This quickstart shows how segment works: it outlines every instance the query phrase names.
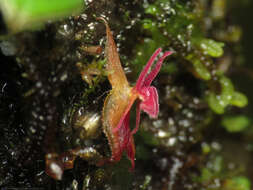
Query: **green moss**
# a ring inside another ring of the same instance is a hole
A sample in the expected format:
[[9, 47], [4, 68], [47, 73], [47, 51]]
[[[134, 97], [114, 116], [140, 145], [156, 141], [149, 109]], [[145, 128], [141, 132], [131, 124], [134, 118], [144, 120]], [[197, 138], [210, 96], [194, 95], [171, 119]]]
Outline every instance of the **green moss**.
[[201, 144], [202, 152], [203, 154], [207, 154], [211, 152], [211, 148], [209, 144], [205, 143], [203, 143]]
[[239, 132], [244, 130], [249, 126], [250, 122], [249, 118], [245, 116], [241, 115], [237, 116], [225, 116], [222, 121], [222, 125], [225, 127], [228, 132]]
[[159, 14], [161, 11], [162, 10], [158, 9], [156, 5], [150, 5], [145, 9], [145, 13], [153, 15]]
[[223, 55], [223, 49], [224, 43], [220, 42], [217, 42], [211, 39], [201, 39], [195, 44], [199, 46], [198, 47], [202, 49], [204, 54], [209, 55], [212, 57], [219, 57]]
[[243, 176], [236, 176], [238, 177], [234, 177], [230, 179], [226, 180], [223, 190], [250, 190], [251, 188], [251, 183], [249, 179]]
[[[169, 15], [169, 18], [163, 20], [163, 22], [156, 22], [152, 19], [144, 19], [143, 28], [151, 32], [153, 43], [148, 45], [153, 51], [157, 47], [165, 44], [169, 45], [175, 40], [183, 47], [195, 49], [200, 51], [204, 56], [219, 57], [223, 54], [223, 48], [224, 44], [220, 42], [217, 42], [211, 39], [204, 38], [198, 23], [200, 17], [196, 12], [195, 15], [192, 11], [191, 6], [186, 6], [185, 4], [177, 2], [167, 1], [160, 0], [155, 2], [154, 4], [150, 4], [146, 7], [145, 12], [152, 15], [157, 18], [162, 19], [168, 15]], [[184, 56], [184, 58], [192, 63], [193, 68], [195, 72], [198, 77], [204, 80], [210, 80], [211, 76], [210, 72], [201, 59], [194, 53]], [[165, 35], [169, 36], [169, 38], [164, 38]], [[148, 44], [143, 44], [144, 47]], [[144, 52], [143, 50], [140, 52]]]
[[215, 113], [219, 114], [223, 114], [225, 109], [224, 105], [222, 104], [218, 98], [219, 97], [221, 96], [216, 97], [218, 96], [213, 93], [211, 91], [207, 96], [207, 101], [209, 105], [209, 106]]
[[248, 178], [239, 174], [241, 172], [237, 169], [231, 170], [227, 169], [227, 167], [224, 159], [221, 155], [217, 154], [214, 154], [214, 152], [209, 152], [214, 155], [210, 155], [209, 161], [206, 165], [206, 167], [201, 168], [201, 174], [197, 176], [193, 177], [193, 180], [202, 184], [203, 185], [203, 189], [212, 190], [249, 190], [251, 186], [251, 184]]
[[246, 106], [248, 101], [246, 96], [238, 92], [234, 91], [234, 88], [232, 83], [231, 80], [223, 75], [221, 75], [219, 79], [219, 83], [221, 87], [221, 92], [218, 94], [217, 94], [213, 92], [209, 92], [207, 96], [207, 101], [210, 107], [215, 113], [220, 114], [224, 113], [225, 109], [228, 105], [233, 105], [238, 107], [242, 107]]
[[205, 80], [209, 80], [211, 79], [211, 75], [207, 68], [198, 60], [195, 60], [193, 63], [194, 68], [196, 72], [199, 76], [201, 78]]
[[86, 105], [88, 102], [88, 98], [89, 94], [94, 93], [101, 83], [104, 81], [107, 74], [104, 71], [103, 67], [106, 62], [106, 60], [104, 59], [100, 59], [96, 61], [95, 61], [86, 67], [82, 69], [85, 69], [94, 68], [101, 72], [100, 74], [92, 77], [92, 80], [90, 84], [89, 83], [89, 88], [86, 88], [84, 92], [82, 94], [82, 99], [80, 103], [82, 105]]
[[233, 105], [239, 107], [244, 107], [248, 104], [248, 100], [246, 96], [243, 94], [239, 92], [234, 92], [232, 98], [230, 102], [232, 106]]
[[152, 176], [151, 175], [147, 175], [146, 174], [145, 179], [143, 183], [140, 187], [140, 190], [147, 190], [152, 179]]
[[230, 79], [222, 75], [219, 80], [219, 81], [221, 88], [221, 92], [220, 96], [217, 96], [218, 101], [219, 99], [220, 104], [224, 106], [225, 107], [229, 104], [232, 99], [232, 97], [234, 93], [234, 87]]
[[207, 167], [203, 167], [201, 170], [201, 175], [195, 178], [194, 180], [202, 183], [203, 184], [207, 184], [213, 180], [214, 179], [221, 176], [224, 165], [223, 160], [224, 159], [220, 156], [216, 156], [218, 157], [212, 158], [212, 159]]
[[209, 80], [211, 79], [211, 75], [209, 71], [204, 64], [202, 64], [200, 60], [196, 58], [195, 58], [193, 54], [189, 54], [191, 55], [186, 56], [186, 59], [190, 61], [193, 65], [193, 68], [196, 73], [198, 77], [204, 80]]

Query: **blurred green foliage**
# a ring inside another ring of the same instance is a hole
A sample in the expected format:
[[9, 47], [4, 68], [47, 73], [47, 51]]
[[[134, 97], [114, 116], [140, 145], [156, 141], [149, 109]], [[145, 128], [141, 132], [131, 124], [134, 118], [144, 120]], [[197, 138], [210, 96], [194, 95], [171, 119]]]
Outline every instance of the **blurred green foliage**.
[[251, 184], [248, 178], [247, 178], [243, 176], [236, 176], [238, 177], [234, 177], [230, 179], [226, 180], [223, 190], [250, 190], [251, 188]]
[[234, 87], [230, 79], [224, 76], [225, 75], [220, 75], [219, 78], [219, 83], [221, 88], [221, 92], [217, 94], [214, 92], [210, 92], [207, 96], [207, 101], [210, 107], [214, 112], [218, 114], [222, 114], [225, 112], [225, 108], [229, 105], [235, 105], [233, 106], [243, 107], [247, 105], [248, 101], [246, 96], [241, 93], [234, 90]]
[[31, 0], [0, 0], [0, 9], [4, 17], [7, 26], [10, 32], [18, 32], [27, 29], [35, 29], [42, 26], [46, 21], [51, 20], [49, 21], [56, 20], [70, 16], [74, 14], [79, 14], [83, 10], [84, 6], [84, 0], [60, 0], [62, 1], [54, 0], [35, 0], [37, 1]]
[[237, 115], [235, 116], [224, 116], [222, 120], [222, 124], [226, 129], [229, 132], [240, 132], [244, 130], [248, 127], [250, 123], [250, 119], [247, 117], [243, 115]]
[[200, 182], [203, 186], [202, 190], [250, 190], [251, 184], [251, 183], [248, 178], [244, 176], [239, 175], [237, 174], [241, 172], [239, 168], [233, 170], [233, 172], [226, 168], [226, 162], [225, 164], [224, 159], [221, 155], [217, 154], [216, 155], [210, 152], [210, 153], [214, 155], [211, 156], [207, 165], [201, 169], [201, 173], [200, 176], [194, 176], [192, 180]]
[[212, 57], [219, 57], [223, 55], [223, 49], [224, 43], [220, 42], [217, 42], [211, 39], [207, 39], [203, 38], [205, 39], [198, 40], [198, 42], [194, 42], [203, 50], [203, 53], [211, 56]]

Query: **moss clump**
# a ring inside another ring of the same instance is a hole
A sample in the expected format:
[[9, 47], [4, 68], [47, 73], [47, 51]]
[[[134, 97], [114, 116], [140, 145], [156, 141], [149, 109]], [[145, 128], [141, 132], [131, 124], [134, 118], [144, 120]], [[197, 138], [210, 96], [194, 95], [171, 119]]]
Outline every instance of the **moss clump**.
[[235, 116], [224, 116], [224, 117], [222, 121], [222, 125], [230, 132], [241, 132], [246, 129], [249, 125], [250, 123], [250, 119], [247, 117], [243, 115], [237, 115]]
[[210, 92], [207, 96], [207, 101], [211, 109], [218, 114], [222, 114], [225, 112], [225, 108], [229, 105], [234, 105], [239, 107], [243, 107], [247, 105], [247, 97], [244, 95], [234, 90], [234, 87], [230, 79], [222, 75], [221, 75], [218, 80], [220, 85], [221, 91], [219, 94], [213, 93], [215, 92]]

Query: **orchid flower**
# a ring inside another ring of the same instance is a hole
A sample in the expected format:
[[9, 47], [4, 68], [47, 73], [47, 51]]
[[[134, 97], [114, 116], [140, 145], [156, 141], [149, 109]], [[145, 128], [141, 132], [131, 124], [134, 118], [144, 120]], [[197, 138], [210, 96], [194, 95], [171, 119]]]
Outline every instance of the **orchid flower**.
[[[152, 118], [157, 118], [159, 111], [159, 107], [158, 94], [156, 88], [150, 85], [160, 70], [164, 59], [173, 52], [166, 51], [157, 62], [153, 69], [149, 72], [150, 69], [155, 60], [161, 52], [161, 48], [157, 49], [151, 57], [146, 65], [143, 69], [134, 87], [130, 87], [122, 68], [116, 46], [109, 27], [105, 19], [101, 18], [97, 18], [106, 24], [106, 30], [107, 38], [105, 54], [107, 59], [106, 69], [108, 73], [108, 79], [112, 86], [110, 93], [106, 98], [104, 104], [102, 117], [104, 133], [106, 134], [112, 153], [110, 160], [111, 162], [120, 161], [123, 152], [126, 151], [128, 157], [132, 165], [133, 170], [135, 166], [134, 160], [135, 158], [135, 148], [133, 136], [138, 130], [140, 121], [140, 115], [141, 111], [145, 112]], [[130, 112], [131, 107], [137, 99], [139, 100], [136, 109], [136, 127], [131, 131], [129, 124]]]

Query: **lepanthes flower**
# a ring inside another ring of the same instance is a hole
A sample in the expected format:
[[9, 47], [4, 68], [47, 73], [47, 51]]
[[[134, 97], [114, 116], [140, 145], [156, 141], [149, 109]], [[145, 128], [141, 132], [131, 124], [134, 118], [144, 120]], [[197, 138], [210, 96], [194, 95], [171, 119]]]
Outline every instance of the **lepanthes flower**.
[[[167, 51], [161, 56], [152, 70], [150, 71], [152, 65], [162, 50], [158, 48], [151, 57], [146, 65], [143, 69], [134, 87], [130, 86], [127, 80], [121, 65], [118, 53], [109, 27], [107, 23], [103, 18], [98, 18], [105, 23], [106, 27], [107, 42], [106, 43], [105, 55], [107, 59], [106, 69], [108, 73], [108, 78], [112, 88], [104, 103], [102, 121], [103, 119], [103, 128], [108, 140], [112, 153], [110, 161], [114, 162], [120, 160], [123, 152], [125, 151], [132, 164], [132, 170], [135, 166], [134, 162], [135, 156], [135, 148], [133, 136], [138, 130], [140, 121], [140, 116], [141, 110], [145, 112], [152, 118], [157, 118], [159, 111], [159, 105], [157, 89], [150, 85], [160, 70], [164, 59], [173, 52]], [[129, 125], [130, 114], [130, 110], [136, 100], [138, 100], [136, 107], [136, 126], [132, 131]]]

